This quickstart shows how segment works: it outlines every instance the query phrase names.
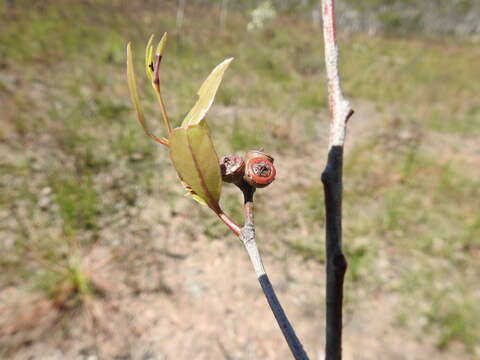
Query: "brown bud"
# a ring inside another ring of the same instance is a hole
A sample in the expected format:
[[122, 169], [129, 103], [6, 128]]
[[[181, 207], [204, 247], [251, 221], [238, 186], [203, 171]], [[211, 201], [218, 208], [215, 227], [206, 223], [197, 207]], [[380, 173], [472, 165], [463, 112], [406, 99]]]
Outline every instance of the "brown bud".
[[247, 183], [256, 188], [262, 188], [268, 186], [275, 178], [276, 174], [276, 170], [273, 164], [273, 158], [267, 154], [260, 152], [256, 152], [258, 156], [252, 156], [253, 151], [249, 151], [246, 156], [247, 160], [245, 168], [245, 172], [244, 179]]
[[220, 165], [221, 173], [223, 181], [230, 183], [235, 183], [241, 181], [244, 175], [245, 165], [243, 158], [237, 155], [225, 155], [220, 160]]

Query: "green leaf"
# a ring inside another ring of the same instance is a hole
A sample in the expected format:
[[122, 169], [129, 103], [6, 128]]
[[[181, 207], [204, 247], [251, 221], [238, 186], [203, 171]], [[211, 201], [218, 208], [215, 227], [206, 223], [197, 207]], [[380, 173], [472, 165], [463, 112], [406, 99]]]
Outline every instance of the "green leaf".
[[215, 96], [226, 70], [233, 59], [234, 58], [228, 58], [215, 67], [199, 89], [198, 94], [199, 98], [185, 118], [182, 123], [182, 127], [190, 125], [199, 124], [202, 119], [203, 119], [213, 103]]
[[167, 33], [165, 32], [162, 37], [158, 44], [156, 51], [156, 55], [159, 56], [163, 56], [164, 51], [167, 39]]
[[147, 135], [148, 134], [150, 137], [150, 133], [146, 125], [145, 118], [141, 107], [136, 85], [133, 61], [133, 57], [131, 49], [131, 43], [128, 43], [127, 48], [127, 77], [128, 85], [132, 103], [133, 103], [137, 116], [138, 120]]
[[127, 77], [128, 85], [132, 103], [133, 103], [137, 116], [138, 121], [147, 135], [156, 141], [164, 145], [168, 146], [168, 142], [166, 139], [157, 137], [150, 132], [147, 126], [143, 111], [141, 107], [136, 85], [136, 82], [134, 70], [133, 57], [131, 49], [131, 43], [128, 43], [127, 48]]
[[219, 203], [222, 181], [218, 159], [206, 122], [202, 123], [174, 129], [169, 138], [170, 146], [170, 156], [178, 174], [181, 180], [190, 187], [194, 194], [206, 203], [211, 208], [215, 211], [219, 211]]
[[147, 77], [148, 77], [150, 81], [152, 81], [153, 73], [153, 68], [152, 70], [153, 64], [153, 48], [152, 44], [154, 37], [153, 33], [149, 39], [146, 47], [145, 56], [145, 65]]

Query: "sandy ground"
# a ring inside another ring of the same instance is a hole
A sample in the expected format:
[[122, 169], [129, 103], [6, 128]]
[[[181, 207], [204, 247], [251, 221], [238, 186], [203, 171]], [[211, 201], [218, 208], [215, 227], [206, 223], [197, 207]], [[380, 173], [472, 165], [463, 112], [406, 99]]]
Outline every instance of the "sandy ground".
[[[178, 202], [174, 212], [156, 199], [143, 197], [134, 209], [126, 209], [123, 217], [111, 226], [106, 226], [98, 236], [103, 241], [87, 254], [94, 276], [104, 288], [106, 296], [89, 300], [87, 306], [81, 310], [56, 309], [47, 302], [19, 294], [15, 288], [4, 289], [0, 295], [0, 304], [7, 304], [1, 316], [0, 328], [6, 329], [11, 321], [26, 318], [25, 322], [35, 324], [2, 338], [0, 330], [0, 350], [8, 348], [4, 355], [8, 359], [89, 359], [139, 359], [143, 360], [166, 359], [290, 359], [291, 355], [264, 297], [242, 245], [232, 234], [212, 241], [204, 234], [197, 234], [189, 216], [195, 204], [188, 200]], [[345, 308], [344, 360], [379, 359], [460, 359], [464, 353], [453, 344], [448, 353], [437, 350], [431, 337], [422, 333], [421, 321], [402, 328], [398, 323], [399, 296], [387, 286], [355, 287], [346, 284], [347, 304]], [[264, 254], [264, 264], [286, 312], [311, 359], [323, 359], [324, 338], [324, 267], [316, 261], [303, 259], [283, 245], [273, 252]], [[359, 136], [368, 129], [359, 118], [350, 130]], [[260, 247], [265, 229], [257, 229]], [[111, 249], [124, 249], [128, 251], [113, 254]], [[111, 261], [112, 256], [120, 256], [122, 261]], [[25, 309], [36, 308], [35, 312], [25, 314]], [[214, 217], [205, 211], [202, 216]], [[366, 108], [362, 112], [367, 115], [370, 110]]]
[[[153, 224], [154, 220], [166, 215], [153, 200], [147, 200], [137, 215], [147, 223], [152, 222], [154, 241], [129, 239], [138, 243], [129, 252], [132, 268], [102, 267], [98, 274], [110, 285], [106, 298], [93, 301], [88, 310], [71, 315], [70, 325], [64, 327], [60, 320], [43, 327], [36, 327], [30, 335], [30, 339], [23, 337], [21, 349], [8, 357], [12, 359], [223, 359], [290, 359], [290, 354], [264, 298], [241, 243], [232, 236], [212, 241], [200, 235], [195, 241], [187, 232], [179, 230], [188, 214], [188, 201], [183, 211], [173, 217], [169, 227]], [[404, 331], [395, 326], [396, 294], [379, 289], [371, 294], [362, 294], [353, 307], [348, 307], [345, 317], [344, 350], [346, 360], [373, 359], [459, 359], [452, 350], [449, 355], [436, 351], [428, 336], [420, 340], [421, 332]], [[267, 270], [289, 317], [312, 359], [323, 359], [324, 317], [324, 266], [286, 253], [282, 256], [267, 254], [264, 259]], [[92, 252], [91, 258], [108, 258], [107, 250], [99, 246]]]

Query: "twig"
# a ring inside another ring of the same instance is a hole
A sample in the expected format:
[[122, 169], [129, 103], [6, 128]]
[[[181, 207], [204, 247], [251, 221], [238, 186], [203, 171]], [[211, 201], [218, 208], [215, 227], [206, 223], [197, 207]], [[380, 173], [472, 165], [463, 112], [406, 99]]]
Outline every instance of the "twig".
[[253, 211], [253, 197], [255, 189], [246, 183], [238, 184], [244, 195], [244, 206], [245, 226], [241, 229], [240, 237], [246, 249], [260, 284], [270, 307], [285, 338], [288, 345], [295, 359], [300, 360], [308, 360], [308, 356], [305, 352], [278, 299], [266, 273], [259, 253], [255, 238], [255, 231]]
[[217, 216], [230, 228], [230, 230], [236, 234], [234, 235], [240, 236], [241, 230], [240, 226], [232, 219], [220, 209], [219, 211], [216, 211]]
[[325, 360], [340, 360], [342, 356], [342, 323], [343, 285], [347, 264], [345, 257], [342, 251], [342, 180], [343, 158], [343, 147], [345, 139], [347, 121], [353, 114], [348, 102], [343, 96], [341, 91], [338, 68], [338, 51], [336, 41], [336, 29], [334, 7], [334, 0], [322, 0], [323, 31], [325, 48], [325, 60], [327, 77], [330, 120], [329, 148], [327, 163], [322, 175], [322, 180], [324, 187], [326, 215], [326, 341]]

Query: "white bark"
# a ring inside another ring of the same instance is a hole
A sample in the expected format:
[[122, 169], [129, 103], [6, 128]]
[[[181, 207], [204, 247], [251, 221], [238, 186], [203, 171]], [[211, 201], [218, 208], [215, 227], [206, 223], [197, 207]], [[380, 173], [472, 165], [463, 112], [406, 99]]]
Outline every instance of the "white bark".
[[255, 227], [251, 224], [246, 224], [241, 233], [241, 237], [240, 237], [243, 242], [255, 271], [257, 278], [260, 278], [261, 276], [266, 274], [258, 249], [255, 238]]
[[330, 130], [329, 143], [330, 147], [335, 146], [343, 146], [345, 140], [346, 130], [346, 122], [351, 111], [349, 103], [343, 96], [340, 85], [340, 81], [338, 67], [338, 50], [336, 42], [336, 32], [334, 8], [334, 0], [322, 0], [323, 31], [325, 48], [325, 57], [328, 91], [330, 118]]

